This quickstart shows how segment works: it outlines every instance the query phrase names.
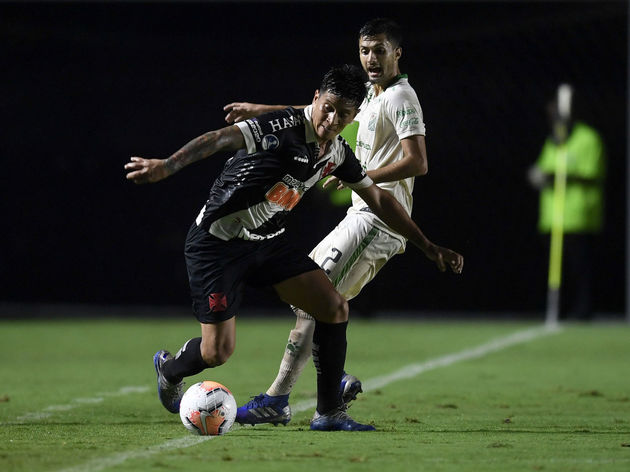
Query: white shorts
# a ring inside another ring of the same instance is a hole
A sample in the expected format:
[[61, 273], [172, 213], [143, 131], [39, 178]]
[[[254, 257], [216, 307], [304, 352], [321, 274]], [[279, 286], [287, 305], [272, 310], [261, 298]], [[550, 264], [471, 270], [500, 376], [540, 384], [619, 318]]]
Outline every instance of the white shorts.
[[357, 296], [363, 287], [370, 282], [390, 258], [399, 253], [404, 252], [405, 240], [401, 235], [395, 235], [381, 229], [374, 225], [375, 215], [369, 212], [350, 212], [310, 253], [310, 257], [324, 270], [339, 292], [348, 300]]

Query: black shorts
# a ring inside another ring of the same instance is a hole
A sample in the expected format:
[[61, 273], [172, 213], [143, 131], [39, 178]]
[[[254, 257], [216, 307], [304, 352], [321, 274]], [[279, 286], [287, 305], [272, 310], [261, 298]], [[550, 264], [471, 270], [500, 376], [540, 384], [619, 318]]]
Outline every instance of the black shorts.
[[236, 315], [241, 303], [245, 283], [255, 286], [270, 286], [306, 272], [319, 269], [318, 265], [291, 245], [284, 233], [268, 240], [250, 241], [236, 239], [228, 241], [223, 241], [211, 235], [193, 223], [186, 238], [185, 255], [194, 314], [201, 323], [213, 323], [229, 319]]

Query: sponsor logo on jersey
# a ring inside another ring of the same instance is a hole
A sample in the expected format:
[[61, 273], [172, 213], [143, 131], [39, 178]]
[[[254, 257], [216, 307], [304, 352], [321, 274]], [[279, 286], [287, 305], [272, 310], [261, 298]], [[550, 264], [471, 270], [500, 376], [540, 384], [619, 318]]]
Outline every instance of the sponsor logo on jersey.
[[254, 138], [256, 142], [261, 142], [262, 129], [261, 129], [260, 125], [257, 120], [255, 118], [248, 120], [247, 121], [247, 122]]
[[293, 116], [284, 117], [271, 120], [267, 123], [271, 126], [273, 132], [279, 131], [290, 127], [294, 127], [302, 124], [303, 120], [303, 116], [295, 115], [291, 115]]
[[306, 187], [304, 183], [288, 174], [283, 177], [283, 182], [289, 186], [297, 189], [302, 192], [302, 193], [306, 191]]
[[294, 156], [293, 160], [303, 163], [308, 163], [308, 158], [304, 156]]
[[266, 134], [262, 139], [262, 148], [265, 150], [273, 150], [279, 147], [279, 140], [275, 135], [271, 134]]
[[360, 148], [358, 147], [365, 149], [369, 151], [372, 149], [370, 145], [360, 140], [358, 140], [356, 144], [357, 148]]
[[402, 127], [407, 127], [417, 125], [419, 124], [419, 118], [417, 117], [411, 117], [404, 121], [399, 125]]
[[397, 110], [396, 113], [397, 118], [399, 118], [414, 114], [417, 114], [417, 110], [413, 108], [407, 108], [403, 110]]
[[295, 188], [288, 187], [284, 182], [278, 182], [266, 193], [265, 198], [270, 202], [280, 206], [285, 210], [289, 211], [295, 207], [301, 198], [301, 193]]
[[262, 235], [251, 232], [245, 228], [242, 228], [240, 234], [239, 232], [239, 237], [245, 240], [252, 240], [259, 241], [268, 240], [281, 234], [285, 231], [285, 228], [282, 228], [276, 232], [268, 234]]

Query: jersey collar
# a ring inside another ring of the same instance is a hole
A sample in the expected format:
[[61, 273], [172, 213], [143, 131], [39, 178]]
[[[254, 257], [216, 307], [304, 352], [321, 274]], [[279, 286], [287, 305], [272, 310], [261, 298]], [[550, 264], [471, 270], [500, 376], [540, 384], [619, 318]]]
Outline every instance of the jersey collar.
[[[399, 74], [394, 77], [389, 85], [383, 89], [383, 93], [389, 88], [396, 84], [402, 79], [408, 79], [408, 74]], [[375, 94], [374, 87], [370, 82], [367, 82], [368, 86], [369, 86], [368, 93], [366, 97], [366, 99], [368, 103], [373, 99], [375, 98]]]
[[394, 79], [388, 84], [389, 85], [382, 90], [384, 91], [386, 90], [397, 83], [402, 79], [408, 79], [408, 75], [406, 74], [398, 74], [398, 75], [394, 77]]
[[312, 104], [304, 107], [304, 112], [305, 120], [309, 125], [305, 126], [306, 140], [307, 143], [317, 142], [317, 137], [313, 126], [312, 119]]

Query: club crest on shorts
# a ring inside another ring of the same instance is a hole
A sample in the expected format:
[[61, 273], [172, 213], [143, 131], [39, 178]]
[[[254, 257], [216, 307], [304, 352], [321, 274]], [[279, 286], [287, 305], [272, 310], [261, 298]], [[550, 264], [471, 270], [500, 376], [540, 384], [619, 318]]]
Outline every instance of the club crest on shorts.
[[217, 293], [210, 294], [209, 299], [209, 307], [211, 312], [215, 312], [224, 311], [227, 309], [227, 298], [225, 294], [221, 292]]

